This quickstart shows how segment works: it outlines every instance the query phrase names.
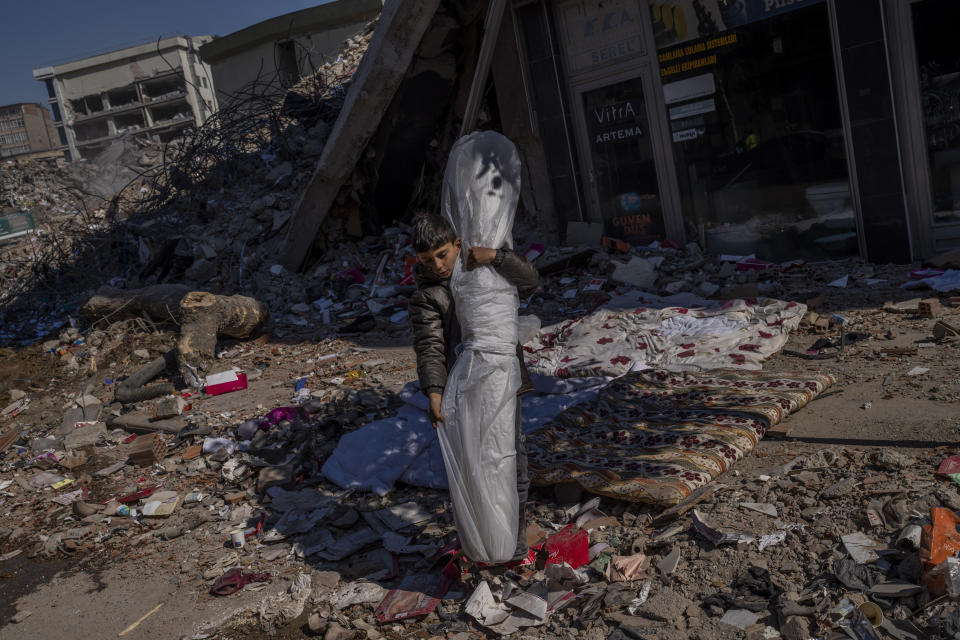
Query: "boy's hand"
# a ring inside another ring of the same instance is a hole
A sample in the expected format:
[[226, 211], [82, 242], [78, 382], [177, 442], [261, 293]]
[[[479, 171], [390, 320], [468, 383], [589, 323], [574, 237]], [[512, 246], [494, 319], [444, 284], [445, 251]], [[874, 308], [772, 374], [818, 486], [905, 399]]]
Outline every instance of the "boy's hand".
[[466, 269], [470, 271], [480, 266], [490, 265], [495, 258], [497, 253], [496, 249], [474, 246], [469, 249], [467, 260]]
[[429, 415], [432, 426], [436, 429], [438, 426], [438, 422], [443, 422], [444, 418], [442, 414], [442, 394], [438, 393], [429, 393]]

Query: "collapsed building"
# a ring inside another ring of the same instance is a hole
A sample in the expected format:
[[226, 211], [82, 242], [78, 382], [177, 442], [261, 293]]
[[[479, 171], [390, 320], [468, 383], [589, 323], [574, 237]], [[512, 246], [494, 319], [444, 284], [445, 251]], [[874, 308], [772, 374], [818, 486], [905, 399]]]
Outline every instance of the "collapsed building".
[[33, 69], [34, 79], [44, 82], [60, 141], [68, 160], [91, 159], [125, 135], [150, 136], [162, 141], [171, 140], [188, 127], [200, 126], [217, 108], [209, 68], [198, 56], [199, 47], [210, 40], [211, 36], [177, 36], [101, 54], [57, 65]]
[[261, 85], [267, 92], [281, 97], [286, 90], [304, 78], [312, 75], [326, 63], [337, 59], [344, 41], [362, 31], [368, 22], [378, 17], [384, 0], [338, 0], [262, 21], [221, 37], [217, 37], [201, 46], [199, 53], [204, 62], [210, 65], [219, 102], [226, 103], [244, 99], [249, 96], [248, 88], [252, 85]]
[[[517, 225], [518, 241], [598, 244], [603, 236], [642, 246], [655, 239], [697, 244], [710, 254], [755, 255], [770, 260], [858, 257], [874, 261], [907, 262], [951, 247], [950, 127], [912, 107], [925, 96], [946, 95], [949, 76], [936, 46], [916, 49], [903, 24], [939, 43], [942, 39], [921, 2], [906, 23], [882, 19], [902, 15], [899, 3], [865, 2], [860, 15], [873, 15], [869, 33], [829, 1], [815, 1], [733, 13], [715, 2], [634, 4], [623, 2], [429, 2], [387, 3], [377, 23], [347, 39], [345, 50], [294, 85], [285, 88], [280, 67], [268, 69], [273, 84], [228, 105], [163, 153], [163, 166], [147, 175], [125, 232], [122, 271], [130, 286], [182, 279], [211, 290], [255, 295], [280, 313], [294, 305], [311, 303], [321, 284], [344, 269], [337, 254], [372, 260], [368, 254], [400, 237], [397, 225], [418, 209], [437, 210], [444, 162], [455, 139], [472, 128], [499, 130], [517, 144], [523, 161], [523, 191]], [[904, 55], [890, 74], [861, 73], [858, 57], [895, 47]], [[923, 87], [911, 93], [910, 61], [924, 66]], [[85, 272], [115, 273], [100, 263]], [[297, 13], [275, 19], [295, 26]], [[268, 49], [276, 32], [263, 26]], [[860, 95], [891, 96], [871, 103]]]

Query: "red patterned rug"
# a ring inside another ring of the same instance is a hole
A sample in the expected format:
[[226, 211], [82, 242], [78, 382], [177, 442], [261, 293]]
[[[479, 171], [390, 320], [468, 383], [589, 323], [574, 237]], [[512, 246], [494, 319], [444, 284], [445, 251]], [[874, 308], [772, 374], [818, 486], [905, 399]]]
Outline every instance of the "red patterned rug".
[[678, 373], [652, 369], [631, 373], [615, 380], [601, 391], [595, 403], [573, 407], [528, 437], [527, 449], [532, 482], [542, 486], [575, 480], [591, 492], [628, 501], [670, 505], [680, 502], [696, 489], [712, 481], [751, 451], [768, 430], [793, 412], [799, 410], [836, 381], [831, 375], [802, 373], [791, 374], [741, 371], [716, 371], [704, 373]]

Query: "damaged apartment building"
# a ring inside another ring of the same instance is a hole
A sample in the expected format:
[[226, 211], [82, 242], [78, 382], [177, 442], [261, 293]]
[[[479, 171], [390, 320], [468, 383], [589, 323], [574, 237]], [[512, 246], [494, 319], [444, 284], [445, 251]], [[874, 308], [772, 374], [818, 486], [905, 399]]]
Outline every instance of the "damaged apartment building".
[[61, 154], [56, 150], [60, 145], [57, 131], [53, 124], [49, 111], [38, 103], [17, 103], [9, 105], [0, 106], [0, 158], [10, 158], [21, 159], [43, 157], [54, 157]]
[[221, 106], [250, 97], [243, 91], [255, 84], [257, 93], [280, 95], [288, 88], [313, 73], [325, 64], [335, 62], [345, 40], [362, 32], [368, 23], [379, 16], [384, 0], [337, 0], [265, 20], [224, 36], [218, 37], [200, 47], [200, 57], [211, 66], [214, 85]]
[[211, 36], [177, 36], [101, 54], [62, 64], [34, 69], [34, 78], [44, 83], [58, 136], [68, 160], [92, 159], [124, 136], [147, 136], [164, 142], [175, 138], [187, 127], [199, 126], [218, 109], [209, 67], [198, 56], [199, 47], [211, 40]]

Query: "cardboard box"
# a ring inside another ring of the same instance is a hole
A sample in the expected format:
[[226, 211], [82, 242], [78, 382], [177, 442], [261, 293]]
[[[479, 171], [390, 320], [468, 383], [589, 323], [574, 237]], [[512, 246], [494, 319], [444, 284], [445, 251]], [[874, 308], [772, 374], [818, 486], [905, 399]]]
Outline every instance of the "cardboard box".
[[247, 376], [244, 371], [234, 370], [227, 371], [207, 376], [206, 381], [206, 394], [212, 396], [218, 395], [238, 390], [242, 390], [247, 388]]

